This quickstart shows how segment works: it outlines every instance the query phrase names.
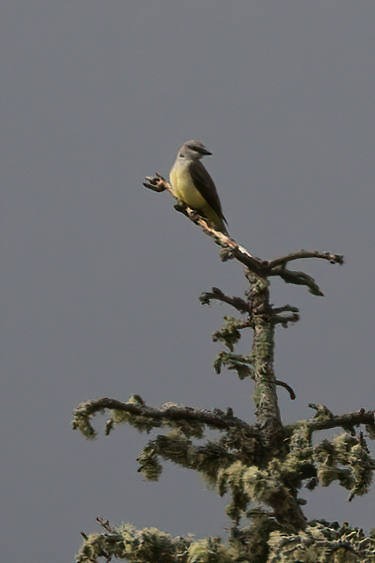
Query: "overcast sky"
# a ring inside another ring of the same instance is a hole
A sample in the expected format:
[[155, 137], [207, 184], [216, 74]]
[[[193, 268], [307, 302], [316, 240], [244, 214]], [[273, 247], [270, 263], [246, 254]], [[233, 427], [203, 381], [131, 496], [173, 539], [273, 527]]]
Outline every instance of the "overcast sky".
[[[301, 322], [287, 330], [277, 330], [276, 373], [296, 390], [297, 398], [293, 403], [282, 389], [279, 393], [283, 419], [289, 422], [312, 415], [308, 402], [324, 403], [336, 413], [374, 407], [374, 187], [375, 3], [370, 0], [288, 0], [248, 1], [205, 0], [101, 1], [2, 0], [0, 11], [1, 109], [0, 331], [1, 345], [1, 557], [6, 562], [67, 563], [81, 544], [80, 530], [95, 531], [98, 513], [113, 522], [130, 521], [139, 527], [154, 525], [174, 534], [220, 535], [225, 526], [224, 501], [205, 488], [199, 476], [168, 464], [158, 484], [145, 482], [137, 472], [136, 456], [147, 438], [128, 427], [117, 428], [110, 437], [88, 442], [70, 428], [71, 411], [81, 401], [106, 395], [123, 400], [138, 392], [152, 406], [168, 400], [206, 408], [232, 406], [237, 415], [253, 421], [252, 384], [229, 375], [214, 376], [211, 363], [220, 348], [211, 342], [211, 334], [230, 310], [224, 306], [201, 307], [197, 296], [214, 285], [233, 295], [246, 289], [240, 266], [219, 261], [216, 247], [191, 223], [173, 210], [171, 197], [142, 189], [142, 178], [157, 171], [167, 174], [179, 144], [192, 137], [203, 140], [214, 154], [204, 161], [217, 185], [231, 233], [253, 253], [266, 259], [301, 248], [342, 251], [348, 263], [343, 267], [309, 261], [300, 264], [321, 283], [325, 298], [312, 297], [305, 289], [272, 282], [272, 300], [275, 305], [292, 304], [301, 308]], [[307, 516], [343, 520], [368, 528], [373, 527], [374, 494], [347, 502], [347, 491], [334, 487], [307, 494]]]

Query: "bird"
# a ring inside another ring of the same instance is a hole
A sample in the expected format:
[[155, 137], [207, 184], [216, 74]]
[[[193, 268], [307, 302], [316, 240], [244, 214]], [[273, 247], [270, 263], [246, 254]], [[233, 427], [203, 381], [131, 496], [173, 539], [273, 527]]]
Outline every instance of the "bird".
[[213, 155], [200, 140], [187, 140], [179, 149], [174, 163], [170, 171], [169, 177], [173, 195], [184, 204], [198, 212], [202, 216], [217, 230], [227, 235], [228, 233], [226, 226], [227, 221], [223, 214], [220, 200], [214, 183], [211, 177], [201, 162], [202, 157], [208, 155]]

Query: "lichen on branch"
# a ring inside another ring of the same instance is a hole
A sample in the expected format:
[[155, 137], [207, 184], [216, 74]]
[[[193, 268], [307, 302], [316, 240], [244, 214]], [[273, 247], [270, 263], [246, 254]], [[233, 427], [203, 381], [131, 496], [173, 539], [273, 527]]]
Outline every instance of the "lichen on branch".
[[[73, 426], [89, 439], [97, 436], [92, 420], [98, 413], [109, 413], [104, 432], [108, 435], [117, 425], [125, 423], [146, 434], [152, 434], [138, 456], [139, 471], [147, 479], [157, 481], [162, 471], [164, 462], [171, 462], [185, 468], [199, 472], [208, 486], [229, 497], [227, 511], [231, 524], [226, 544], [218, 538], [174, 537], [155, 528], [138, 529], [128, 523], [113, 528], [106, 520], [98, 519], [105, 533], [83, 536], [85, 541], [77, 557], [77, 563], [95, 562], [102, 556], [108, 561], [115, 557], [139, 563], [154, 561], [208, 562], [253, 561], [266, 562], [307, 560], [312, 561], [375, 561], [375, 540], [357, 529], [323, 522], [308, 522], [302, 508], [306, 502], [301, 495], [304, 489], [313, 490], [318, 484], [328, 487], [334, 480], [349, 491], [349, 499], [368, 492], [375, 467], [361, 425], [366, 430], [370, 439], [375, 437], [374, 411], [361, 410], [341, 415], [334, 414], [324, 405], [310, 404], [316, 416], [285, 426], [280, 412], [277, 392], [280, 387], [287, 390], [291, 399], [295, 399], [295, 393], [289, 385], [276, 377], [274, 362], [275, 336], [279, 326], [287, 327], [299, 320], [299, 309], [291, 305], [274, 306], [270, 299], [270, 281], [277, 276], [286, 283], [305, 286], [312, 295], [322, 296], [323, 292], [317, 282], [307, 272], [291, 269], [290, 265], [298, 260], [319, 259], [334, 264], [343, 264], [342, 255], [324, 251], [299, 250], [270, 260], [260, 259], [227, 234], [217, 230], [195, 210], [177, 202], [175, 208], [186, 216], [219, 246], [221, 259], [237, 261], [244, 269], [247, 287], [242, 296], [232, 296], [216, 287], [200, 295], [202, 305], [217, 301], [235, 310], [236, 316], [225, 315], [223, 326], [214, 333], [213, 339], [225, 347], [219, 353], [214, 365], [217, 374], [226, 369], [235, 372], [243, 385], [250, 387], [255, 408], [255, 425], [234, 416], [231, 405], [225, 412], [219, 409], [206, 410], [166, 402], [158, 408], [148, 406], [139, 395], [133, 395], [125, 402], [107, 397], [81, 403], [74, 412]], [[146, 178], [144, 186], [157, 192], [167, 191], [173, 196], [171, 185], [160, 175]], [[339, 427], [343, 432], [329, 439], [316, 440], [316, 432]], [[245, 354], [239, 354], [236, 348], [246, 334], [250, 343]]]

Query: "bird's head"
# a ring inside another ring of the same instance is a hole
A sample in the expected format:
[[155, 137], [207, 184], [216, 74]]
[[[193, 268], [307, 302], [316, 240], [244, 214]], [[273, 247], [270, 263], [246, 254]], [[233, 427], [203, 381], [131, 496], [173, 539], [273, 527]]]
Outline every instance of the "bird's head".
[[201, 141], [195, 140], [189, 140], [184, 143], [180, 148], [178, 152], [178, 157], [183, 159], [194, 160], [200, 160], [203, 156], [212, 154], [205, 146]]

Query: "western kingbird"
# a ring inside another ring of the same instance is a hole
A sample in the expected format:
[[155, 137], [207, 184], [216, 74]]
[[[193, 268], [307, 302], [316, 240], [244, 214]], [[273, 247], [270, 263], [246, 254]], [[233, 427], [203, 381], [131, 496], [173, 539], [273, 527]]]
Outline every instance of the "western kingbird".
[[186, 205], [197, 211], [201, 215], [205, 218], [218, 230], [226, 234], [228, 233], [225, 225], [226, 221], [222, 211], [221, 205], [214, 182], [200, 160], [203, 156], [212, 154], [204, 145], [201, 141], [193, 140], [189, 140], [184, 143], [178, 151], [176, 159], [170, 171], [170, 180], [173, 194]]

